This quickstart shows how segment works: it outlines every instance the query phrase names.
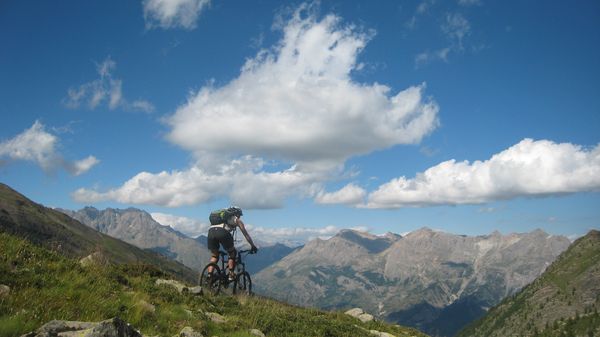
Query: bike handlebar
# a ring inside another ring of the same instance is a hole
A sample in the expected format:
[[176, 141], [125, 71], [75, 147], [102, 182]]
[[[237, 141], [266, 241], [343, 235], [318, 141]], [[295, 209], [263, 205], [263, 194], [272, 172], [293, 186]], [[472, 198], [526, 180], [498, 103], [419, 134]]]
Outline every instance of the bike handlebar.
[[[238, 250], [238, 254], [242, 254], [246, 253], [251, 254], [256, 254], [256, 251], [252, 251], [251, 249], [249, 250]], [[228, 253], [223, 251], [219, 251], [219, 254], [222, 256], [226, 256], [230, 254]]]

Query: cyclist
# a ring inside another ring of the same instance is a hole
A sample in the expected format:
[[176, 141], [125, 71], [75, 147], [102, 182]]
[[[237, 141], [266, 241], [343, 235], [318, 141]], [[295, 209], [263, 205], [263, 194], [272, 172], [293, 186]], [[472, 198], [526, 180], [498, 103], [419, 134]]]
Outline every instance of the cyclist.
[[[236, 261], [237, 252], [234, 246], [234, 241], [232, 233], [235, 229], [239, 227], [246, 240], [251, 245], [251, 253], [256, 253], [258, 249], [249, 235], [241, 218], [243, 214], [242, 209], [236, 206], [232, 206], [228, 208], [212, 212], [210, 217], [211, 223], [208, 233], [208, 239], [207, 244], [211, 254], [210, 262], [215, 263], [219, 262], [219, 245], [222, 245], [224, 249], [228, 252], [229, 281], [235, 280], [235, 275], [234, 270]], [[212, 274], [212, 267], [207, 271]]]

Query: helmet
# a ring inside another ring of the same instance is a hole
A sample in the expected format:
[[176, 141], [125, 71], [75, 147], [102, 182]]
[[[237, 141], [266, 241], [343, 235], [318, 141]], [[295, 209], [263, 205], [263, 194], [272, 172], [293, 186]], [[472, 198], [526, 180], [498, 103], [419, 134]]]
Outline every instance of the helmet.
[[236, 216], [241, 217], [243, 214], [243, 212], [241, 208], [236, 206], [230, 206], [228, 210], [229, 211], [236, 215]]

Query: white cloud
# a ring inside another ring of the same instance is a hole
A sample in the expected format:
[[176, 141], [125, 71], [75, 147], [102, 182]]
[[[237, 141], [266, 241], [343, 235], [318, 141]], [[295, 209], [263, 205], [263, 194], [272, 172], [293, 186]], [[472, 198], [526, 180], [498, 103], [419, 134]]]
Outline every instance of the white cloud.
[[145, 100], [136, 100], [131, 103], [131, 109], [135, 111], [140, 111], [148, 113], [150, 113], [154, 112], [155, 108], [151, 103]]
[[149, 112], [154, 111], [154, 107], [150, 102], [143, 100], [137, 100], [131, 103], [123, 97], [122, 88], [122, 80], [113, 77], [113, 73], [116, 68], [116, 63], [109, 56], [101, 63], [96, 65], [97, 71], [99, 78], [75, 88], [68, 88], [67, 95], [62, 102], [69, 108], [76, 109], [83, 105], [87, 105], [88, 108], [93, 110], [106, 100], [108, 101], [108, 106], [110, 110], [114, 110], [118, 108], [124, 108], [125, 110]]
[[146, 23], [148, 29], [159, 27], [165, 29], [180, 27], [186, 29], [192, 29], [196, 27], [198, 18], [202, 11], [210, 5], [210, 0], [144, 0], [143, 3], [144, 16]]
[[46, 132], [44, 125], [37, 120], [31, 127], [13, 138], [0, 143], [0, 159], [4, 157], [6, 162], [13, 161], [28, 161], [33, 162], [38, 165], [46, 172], [52, 172], [58, 168], [61, 167], [74, 175], [79, 175], [85, 173], [100, 161], [92, 156], [79, 161], [71, 162], [65, 160], [57, 150], [59, 140], [56, 136]]
[[362, 188], [352, 183], [345, 186], [341, 189], [337, 191], [330, 193], [322, 192], [317, 195], [315, 199], [317, 203], [324, 204], [336, 204], [357, 205], [364, 202], [367, 192]]
[[443, 48], [439, 50], [431, 52], [429, 51], [418, 54], [415, 58], [415, 67], [418, 68], [431, 62], [440, 60], [448, 63], [448, 58], [451, 48], [447, 47], [448, 48]]
[[88, 156], [87, 158], [80, 160], [76, 161], [70, 165], [69, 166], [69, 170], [72, 174], [77, 176], [82, 174], [88, 171], [94, 166], [100, 162], [96, 157], [92, 156]]
[[435, 4], [435, 0], [424, 0], [418, 4], [415, 11], [414, 15], [406, 22], [405, 23], [405, 27], [409, 29], [410, 30], [414, 30], [417, 26], [417, 21], [418, 23], [420, 17], [427, 14]]
[[493, 156], [489, 160], [470, 162], [466, 161], [458, 162], [454, 160], [443, 162], [410, 179], [399, 177], [383, 185], [369, 195], [366, 207], [377, 208], [396, 208], [414, 206], [476, 204], [519, 197], [534, 197], [600, 190], [600, 145], [590, 149], [568, 143], [556, 143], [546, 140], [535, 141], [530, 139], [525, 139], [519, 143]]
[[190, 218], [161, 213], [155, 212], [157, 213], [151, 213], [152, 218], [161, 224], [165, 226], [169, 226], [174, 229], [190, 237], [194, 238], [200, 235], [205, 235], [207, 232], [210, 225], [208, 222], [202, 222], [198, 220]]
[[367, 43], [369, 35], [356, 30], [353, 26], [342, 26], [339, 17], [330, 14], [319, 21], [313, 13], [307, 13], [306, 6], [302, 6], [283, 29], [284, 37], [274, 49], [261, 51], [244, 65], [238, 78], [219, 88], [207, 86], [191, 97], [167, 122], [173, 128], [168, 136], [169, 140], [201, 157], [207, 153], [247, 154], [274, 159], [281, 159], [302, 164], [333, 166], [342, 164], [347, 158], [400, 144], [416, 143], [436, 127], [438, 106], [433, 102], [423, 97], [424, 85], [412, 87], [394, 94], [389, 87], [377, 83], [371, 84], [355, 83], [350, 75], [358, 67], [357, 56]]
[[446, 21], [442, 26], [442, 30], [446, 35], [451, 42], [453, 47], [459, 50], [463, 50], [463, 39], [471, 33], [471, 26], [469, 22], [462, 14], [458, 13], [448, 13], [446, 16]]
[[167, 137], [172, 142], [191, 152], [197, 161], [189, 169], [155, 173], [141, 172], [120, 187], [104, 192], [81, 189], [72, 194], [76, 200], [84, 202], [111, 200], [127, 203], [164, 205], [173, 207], [201, 203], [221, 197], [227, 197], [237, 204], [252, 208], [282, 207], [285, 198], [315, 196], [323, 183], [339, 172], [348, 158], [399, 144], [417, 143], [437, 127], [437, 104], [424, 96], [425, 85], [419, 85], [394, 93], [391, 88], [378, 83], [368, 84], [355, 82], [350, 75], [360, 67], [357, 58], [371, 36], [350, 25], [342, 25], [339, 17], [330, 14], [320, 20], [305, 3], [282, 25], [283, 37], [272, 49], [259, 51], [256, 56], [247, 60], [237, 78], [221, 87], [207, 85], [191, 96], [188, 101], [166, 120], [171, 129]]
[[[448, 46], [432, 51], [427, 51], [417, 54], [415, 58], [415, 66], [417, 69], [426, 64], [436, 61], [441, 61], [448, 62], [449, 56], [452, 54], [464, 53], [465, 49], [465, 41], [472, 33], [471, 23], [469, 21], [463, 14], [456, 12], [454, 13], [446, 13], [440, 28], [441, 32], [448, 42]], [[474, 52], [481, 51], [484, 47], [482, 44], [478, 46], [473, 46], [470, 48]], [[475, 5], [477, 1], [467, 0], [464, 4], [460, 1], [462, 6]], [[414, 29], [414, 22], [411, 23]]]
[[[282, 243], [291, 246], [300, 246], [314, 239], [329, 239], [344, 229], [333, 225], [318, 228], [296, 227], [283, 227], [275, 228], [257, 227], [250, 225], [247, 226], [252, 237], [255, 241], [268, 244]], [[369, 231], [369, 227], [360, 226], [351, 228], [352, 229], [365, 232]]]
[[144, 172], [138, 174], [129, 180], [121, 187], [104, 192], [86, 189], [79, 189], [73, 193], [73, 197], [77, 202], [90, 203], [108, 200], [114, 200], [122, 203], [145, 204], [151, 204], [172, 207], [191, 205], [207, 202], [222, 197], [227, 197], [234, 203], [246, 208], [273, 208], [282, 207], [284, 199], [291, 195], [302, 196], [313, 195], [316, 189], [315, 185], [324, 178], [319, 174], [301, 172], [292, 167], [287, 170], [269, 173], [259, 171], [264, 168], [264, 163], [248, 156], [222, 167], [217, 171], [212, 173], [196, 166], [183, 171], [162, 172], [155, 174]]

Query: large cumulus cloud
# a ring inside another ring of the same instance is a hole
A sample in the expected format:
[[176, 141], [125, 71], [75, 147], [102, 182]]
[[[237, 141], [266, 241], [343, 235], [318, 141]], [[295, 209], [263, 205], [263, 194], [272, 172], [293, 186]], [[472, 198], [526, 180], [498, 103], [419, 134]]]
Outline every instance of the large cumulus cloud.
[[373, 34], [351, 25], [343, 24], [341, 18], [332, 14], [321, 18], [315, 14], [311, 5], [301, 5], [282, 26], [282, 38], [275, 46], [261, 51], [245, 62], [238, 77], [220, 87], [209, 85], [203, 87], [165, 120], [170, 129], [166, 139], [194, 154], [194, 162], [188, 169], [157, 173], [142, 172], [120, 186], [105, 192], [81, 189], [74, 194], [77, 200], [85, 202], [111, 199], [123, 202], [178, 206], [204, 202], [214, 197], [225, 196], [246, 207], [279, 207], [289, 195], [315, 195], [321, 190], [317, 186], [339, 172], [348, 158], [397, 145], [418, 142], [437, 127], [438, 105], [424, 95], [425, 85], [416, 85], [397, 92], [384, 84], [356, 82], [351, 75], [363, 67], [357, 58]]

